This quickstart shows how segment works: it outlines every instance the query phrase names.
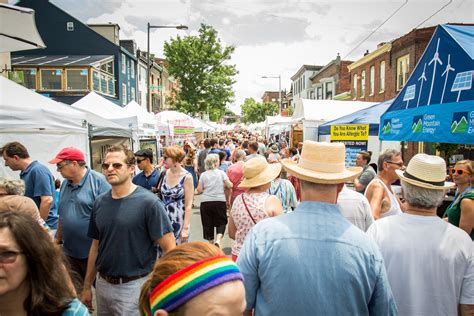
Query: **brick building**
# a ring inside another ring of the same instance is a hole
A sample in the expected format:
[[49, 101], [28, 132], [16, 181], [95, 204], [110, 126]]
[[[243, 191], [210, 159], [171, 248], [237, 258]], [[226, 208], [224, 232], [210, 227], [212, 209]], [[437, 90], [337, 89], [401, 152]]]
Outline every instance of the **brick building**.
[[339, 53], [336, 58], [322, 68], [312, 76], [310, 78], [313, 89], [310, 93], [310, 99], [326, 100], [327, 99], [335, 99], [337, 95], [339, 100], [346, 99], [348, 95], [347, 91], [350, 91], [350, 77], [348, 69], [348, 66], [354, 62], [350, 61], [341, 60]]
[[[261, 99], [262, 99], [262, 103], [267, 103], [271, 102], [278, 103], [279, 105], [280, 93], [277, 91], [265, 91]], [[286, 93], [282, 91], [282, 98], [285, 94]]]
[[367, 52], [362, 58], [349, 65], [350, 81], [351, 85], [350, 89], [352, 99], [361, 101], [380, 102], [394, 98], [403, 87], [418, 61], [421, 57], [436, 27], [426, 27], [428, 28], [415, 29], [399, 38], [387, 43], [382, 43], [378, 45], [377, 49], [371, 52]]

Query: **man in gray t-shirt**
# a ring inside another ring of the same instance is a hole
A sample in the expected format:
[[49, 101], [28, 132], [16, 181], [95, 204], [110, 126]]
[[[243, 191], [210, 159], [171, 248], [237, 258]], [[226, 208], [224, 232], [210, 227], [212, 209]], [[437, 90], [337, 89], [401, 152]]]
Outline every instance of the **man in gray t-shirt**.
[[364, 194], [367, 186], [372, 180], [376, 176], [376, 172], [372, 167], [368, 165], [371, 159], [371, 152], [365, 151], [361, 151], [357, 154], [356, 161], [356, 166], [364, 168], [362, 172], [358, 177], [354, 179], [354, 186], [356, 191], [360, 193]]
[[175, 247], [175, 240], [172, 227], [161, 201], [152, 193], [132, 183], [131, 177], [135, 170], [135, 158], [132, 151], [122, 146], [112, 146], [107, 152], [102, 168], [108, 182], [112, 186], [111, 190], [99, 196], [93, 205], [89, 227], [88, 236], [93, 239], [89, 255], [88, 266], [81, 299], [91, 310], [92, 293], [91, 287], [97, 273], [96, 292], [97, 310], [98, 314], [126, 315], [139, 315], [138, 304], [140, 290], [148, 274], [152, 271], [157, 255], [157, 244], [165, 253]]

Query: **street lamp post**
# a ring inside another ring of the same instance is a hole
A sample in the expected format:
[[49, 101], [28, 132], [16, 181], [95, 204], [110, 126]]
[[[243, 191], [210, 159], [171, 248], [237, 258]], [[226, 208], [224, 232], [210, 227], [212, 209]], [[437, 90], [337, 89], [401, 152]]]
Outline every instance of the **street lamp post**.
[[262, 78], [267, 79], [278, 79], [279, 81], [279, 99], [280, 113], [282, 110], [282, 98], [281, 81], [281, 75], [277, 75], [279, 76], [262, 76]]
[[[147, 95], [146, 93], [147, 99], [147, 110], [149, 111], [151, 110], [150, 105], [150, 98], [151, 100], [150, 93], [150, 62], [150, 29], [157, 29], [172, 28], [180, 30], [186, 30], [189, 28], [188, 27], [184, 25], [172, 26], [160, 26], [150, 25], [150, 23], [147, 23], [147, 73], [146, 71], [147, 77], [146, 83], [147, 85]], [[161, 89], [163, 88], [162, 86]]]

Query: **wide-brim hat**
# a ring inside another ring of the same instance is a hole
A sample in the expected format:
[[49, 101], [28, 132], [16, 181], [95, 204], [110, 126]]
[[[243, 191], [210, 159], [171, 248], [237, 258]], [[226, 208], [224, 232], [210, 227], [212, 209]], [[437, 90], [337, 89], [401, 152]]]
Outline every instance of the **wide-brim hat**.
[[362, 167], [345, 167], [345, 145], [342, 143], [331, 143], [317, 142], [306, 140], [303, 144], [301, 156], [297, 162], [290, 159], [283, 159], [281, 163], [288, 173], [299, 179], [314, 183], [327, 184], [334, 184], [343, 183], [357, 177], [363, 171]]
[[278, 146], [276, 145], [272, 145], [270, 148], [271, 152], [274, 153], [278, 153], [279, 151]]
[[446, 163], [441, 157], [424, 154], [417, 154], [410, 160], [406, 169], [407, 170], [395, 170], [396, 173], [401, 180], [418, 187], [435, 190], [445, 190], [454, 186], [454, 183], [445, 181], [446, 177]]
[[260, 186], [268, 183], [272, 181], [280, 174], [282, 166], [278, 163], [269, 164], [263, 156], [259, 156], [249, 160], [244, 163], [243, 170], [243, 181], [239, 184], [239, 188], [251, 188]]

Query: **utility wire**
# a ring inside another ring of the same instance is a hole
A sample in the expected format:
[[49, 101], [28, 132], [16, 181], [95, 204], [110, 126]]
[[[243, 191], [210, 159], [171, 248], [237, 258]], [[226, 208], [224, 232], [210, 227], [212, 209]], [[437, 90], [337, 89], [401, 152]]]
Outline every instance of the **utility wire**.
[[420, 26], [437, 14], [441, 11], [443, 10], [452, 3], [453, 0], [450, 0], [450, 1], [435, 12], [430, 16], [424, 20], [416, 26], [415, 27], [414, 29], [418, 28]]
[[408, 3], [408, 0], [404, 0], [406, 1], [398, 8], [384, 21], [376, 28], [366, 37], [361, 41], [352, 49], [342, 58], [343, 60], [347, 57], [358, 48], [368, 39], [379, 29], [387, 22], [399, 11]]

